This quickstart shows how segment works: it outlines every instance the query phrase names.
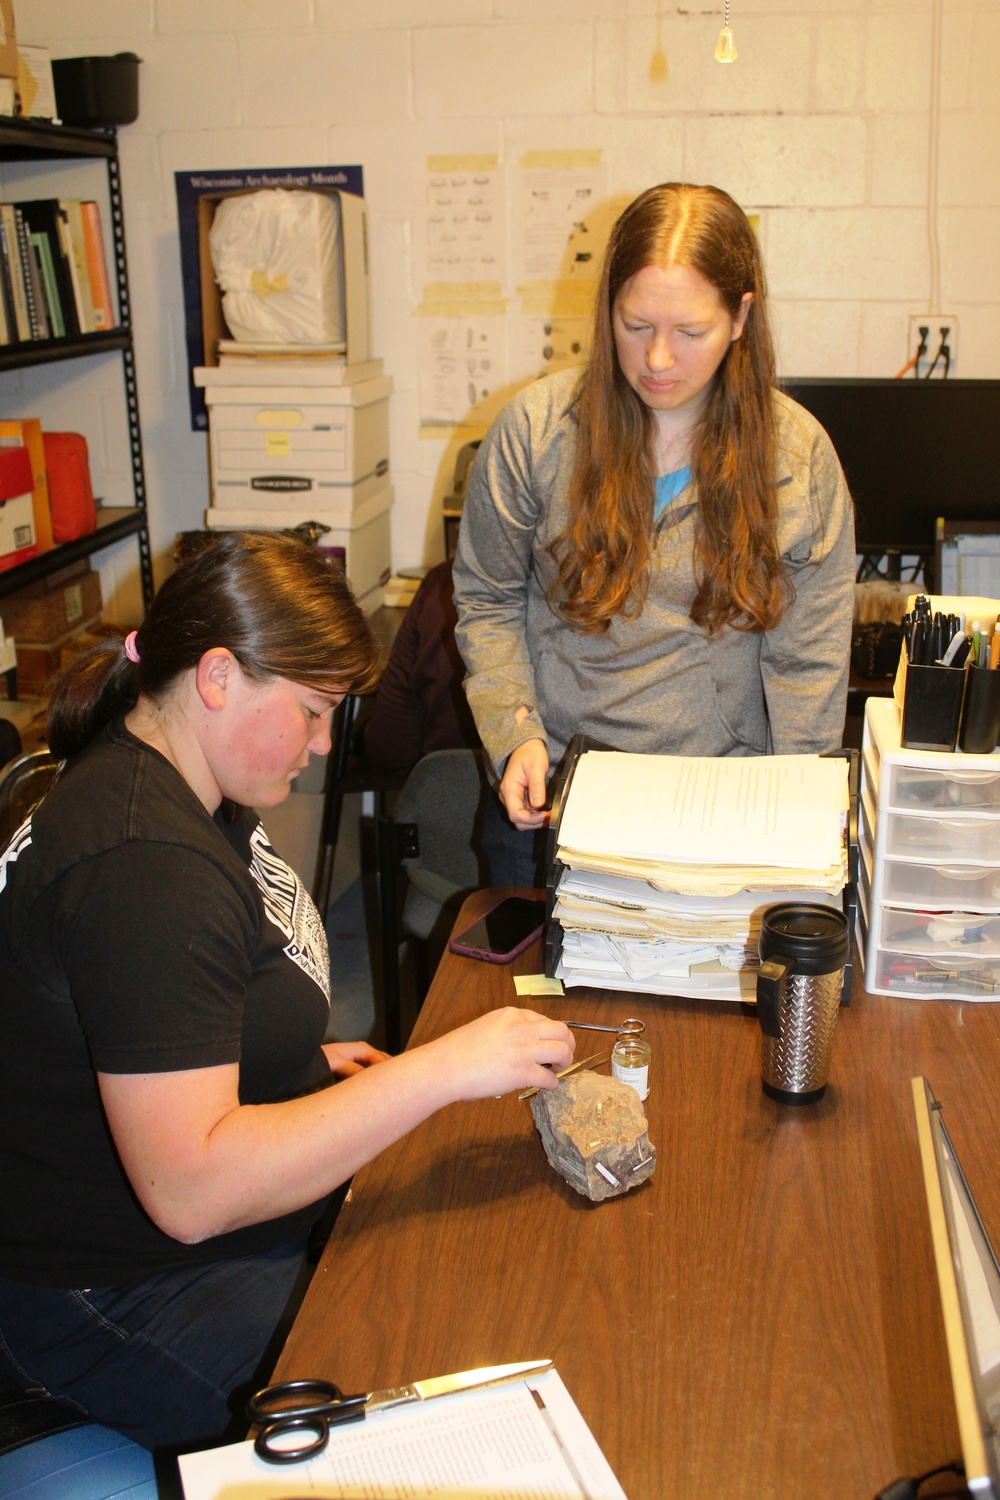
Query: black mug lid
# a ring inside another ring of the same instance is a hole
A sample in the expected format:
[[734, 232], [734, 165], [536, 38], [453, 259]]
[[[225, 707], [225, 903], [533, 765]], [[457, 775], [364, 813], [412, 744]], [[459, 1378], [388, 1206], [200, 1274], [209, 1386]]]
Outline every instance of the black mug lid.
[[832, 907], [808, 902], [786, 902], [771, 906], [763, 913], [758, 947], [761, 961], [777, 958], [786, 959], [797, 973], [812, 975], [830, 973], [844, 966], [848, 962], [850, 947], [850, 932], [846, 915]]

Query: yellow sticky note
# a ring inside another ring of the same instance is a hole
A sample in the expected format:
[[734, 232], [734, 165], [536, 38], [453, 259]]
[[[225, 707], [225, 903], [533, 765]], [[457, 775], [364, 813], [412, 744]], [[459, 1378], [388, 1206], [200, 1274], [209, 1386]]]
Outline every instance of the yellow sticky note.
[[520, 996], [543, 995], [564, 995], [564, 988], [561, 980], [540, 975], [520, 975], [514, 976], [515, 992]]
[[266, 454], [270, 457], [286, 457], [290, 455], [290, 440], [288, 432], [274, 431], [268, 431], [265, 436]]

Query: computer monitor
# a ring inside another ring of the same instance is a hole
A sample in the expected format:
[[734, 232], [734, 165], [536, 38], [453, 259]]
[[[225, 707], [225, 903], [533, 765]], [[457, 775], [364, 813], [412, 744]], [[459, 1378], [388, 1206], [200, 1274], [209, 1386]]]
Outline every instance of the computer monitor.
[[932, 552], [938, 516], [995, 522], [1000, 510], [1000, 470], [997, 463], [996, 433], [1000, 430], [1000, 380], [830, 379], [796, 377], [781, 381], [786, 393], [814, 414], [828, 432], [837, 451], [855, 501], [858, 549]]
[[943, 595], [973, 595], [1000, 600], [1000, 506], [996, 518], [991, 521], [971, 521], [940, 517], [937, 523], [936, 568], [937, 592]]
[[940, 1108], [925, 1077], [915, 1077], [912, 1084], [922, 1164], [967, 1487], [973, 1495], [1000, 1500], [1000, 1268], [943, 1121]]

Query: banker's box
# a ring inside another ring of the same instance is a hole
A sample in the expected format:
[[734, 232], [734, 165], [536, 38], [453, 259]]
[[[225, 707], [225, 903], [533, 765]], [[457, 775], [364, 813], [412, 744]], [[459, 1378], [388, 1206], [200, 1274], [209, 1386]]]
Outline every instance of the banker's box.
[[389, 466], [388, 399], [393, 387], [391, 377], [382, 377], [348, 386], [308, 387], [275, 384], [269, 387], [216, 386], [209, 382], [205, 387], [208, 410], [212, 506], [220, 511], [267, 507], [283, 513], [301, 510], [303, 499], [325, 509], [355, 508], [377, 497], [387, 486]]
[[390, 515], [394, 494], [391, 486], [385, 486], [379, 494], [354, 509], [325, 509], [307, 496], [300, 497], [295, 508], [278, 513], [259, 509], [209, 509], [205, 518], [209, 530], [246, 529], [250, 530], [291, 528], [311, 520], [329, 528], [319, 539], [321, 549], [342, 551], [345, 570], [359, 604], [367, 615], [382, 605], [382, 590], [391, 573], [391, 546]]

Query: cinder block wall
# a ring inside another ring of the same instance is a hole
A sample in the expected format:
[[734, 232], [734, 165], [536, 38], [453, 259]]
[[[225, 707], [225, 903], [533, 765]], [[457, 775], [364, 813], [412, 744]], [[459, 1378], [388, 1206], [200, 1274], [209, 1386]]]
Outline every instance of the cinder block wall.
[[[439, 504], [453, 474], [454, 443], [418, 438], [415, 306], [419, 299], [412, 242], [418, 168], [430, 153], [491, 152], [513, 166], [528, 149], [602, 148], [611, 196], [630, 195], [666, 178], [716, 182], [762, 214], [762, 235], [774, 299], [782, 374], [892, 376], [904, 361], [907, 313], [926, 309], [931, 288], [927, 200], [933, 0], [731, 0], [739, 62], [723, 68], [712, 57], [722, 10], [662, 3], [662, 39], [670, 70], [666, 84], [651, 83], [649, 64], [656, 39], [657, 0], [74, 0], [15, 0], [18, 35], [64, 56], [132, 49], [142, 57], [140, 121], [121, 132], [126, 215], [154, 547], [162, 558], [178, 529], [199, 526], [207, 500], [206, 439], [189, 428], [173, 171], [360, 161], [371, 215], [374, 342], [397, 386], [391, 405], [395, 564], [404, 566], [441, 555]], [[1000, 95], [994, 59], [1000, 0], [945, 0], [938, 215], [943, 308], [960, 316], [960, 375], [1000, 377]]]

